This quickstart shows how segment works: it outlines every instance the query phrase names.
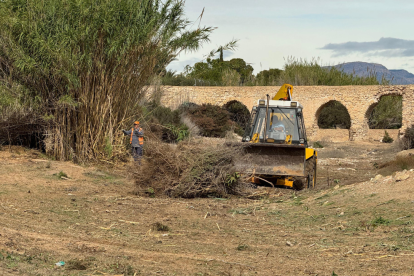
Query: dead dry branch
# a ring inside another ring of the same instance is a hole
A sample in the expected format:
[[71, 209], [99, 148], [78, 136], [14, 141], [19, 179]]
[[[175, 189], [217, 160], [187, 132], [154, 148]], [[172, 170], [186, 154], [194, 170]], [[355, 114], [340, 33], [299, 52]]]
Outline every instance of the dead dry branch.
[[198, 140], [190, 142], [182, 142], [177, 145], [172, 145], [164, 143], [158, 140], [148, 141], [146, 146], [145, 159], [142, 166], [136, 173], [137, 194], [159, 195], [163, 194], [172, 197], [181, 197], [188, 198], [213, 196], [218, 197], [227, 197], [230, 195], [239, 195], [246, 196], [251, 194], [252, 185], [243, 179], [239, 173], [235, 171], [234, 162], [238, 158], [242, 158], [242, 146], [233, 145], [233, 146], [221, 144], [214, 146], [206, 146], [202, 140]]

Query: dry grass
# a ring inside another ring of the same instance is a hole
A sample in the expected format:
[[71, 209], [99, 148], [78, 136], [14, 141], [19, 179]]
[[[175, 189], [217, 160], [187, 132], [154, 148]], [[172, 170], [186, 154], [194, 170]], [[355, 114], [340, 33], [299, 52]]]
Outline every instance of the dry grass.
[[391, 175], [396, 172], [398, 171], [414, 169], [414, 157], [412, 156], [397, 156], [394, 160], [388, 161], [381, 164], [378, 164], [379, 173], [384, 176]]
[[318, 152], [318, 157], [323, 158], [344, 158], [346, 156], [344, 152], [344, 151], [337, 149], [327, 149], [322, 151], [322, 150]]

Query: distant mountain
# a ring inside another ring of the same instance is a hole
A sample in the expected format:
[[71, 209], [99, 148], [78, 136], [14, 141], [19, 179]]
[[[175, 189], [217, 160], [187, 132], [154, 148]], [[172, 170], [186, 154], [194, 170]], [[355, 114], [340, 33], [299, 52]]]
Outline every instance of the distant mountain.
[[389, 70], [395, 77], [396, 83], [401, 84], [414, 84], [414, 74], [411, 73], [405, 70], [399, 69], [401, 70]]
[[368, 76], [375, 73], [377, 78], [380, 83], [383, 76], [393, 84], [414, 84], [414, 74], [402, 69], [398, 70], [389, 70], [384, 66], [380, 64], [363, 62], [349, 62], [347, 63], [339, 64], [335, 66], [337, 69], [342, 70], [346, 73], [350, 74], [353, 73], [359, 76]]

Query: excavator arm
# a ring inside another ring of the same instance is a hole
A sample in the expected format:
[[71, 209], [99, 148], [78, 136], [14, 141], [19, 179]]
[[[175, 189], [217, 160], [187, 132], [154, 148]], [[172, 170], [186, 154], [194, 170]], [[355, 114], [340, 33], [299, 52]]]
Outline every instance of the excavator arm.
[[292, 99], [293, 90], [293, 86], [289, 84], [284, 84], [279, 90], [273, 98], [272, 100], [287, 100], [291, 101]]

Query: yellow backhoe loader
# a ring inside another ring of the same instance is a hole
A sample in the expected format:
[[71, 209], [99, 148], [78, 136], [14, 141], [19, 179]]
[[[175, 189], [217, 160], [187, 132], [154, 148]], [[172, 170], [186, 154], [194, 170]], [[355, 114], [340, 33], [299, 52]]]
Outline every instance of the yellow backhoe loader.
[[292, 100], [293, 86], [285, 83], [272, 99], [267, 94], [267, 99], [258, 100], [257, 105], [253, 107], [251, 114], [251, 120], [247, 128], [242, 141], [246, 155], [245, 159], [236, 161], [236, 170], [245, 175], [251, 175], [252, 182], [257, 183], [269, 183], [273, 185], [284, 186], [294, 188], [301, 188], [306, 185], [309, 188], [313, 188], [316, 182], [317, 162], [317, 152], [313, 149], [308, 147], [303, 115], [303, 106], [298, 102]]

